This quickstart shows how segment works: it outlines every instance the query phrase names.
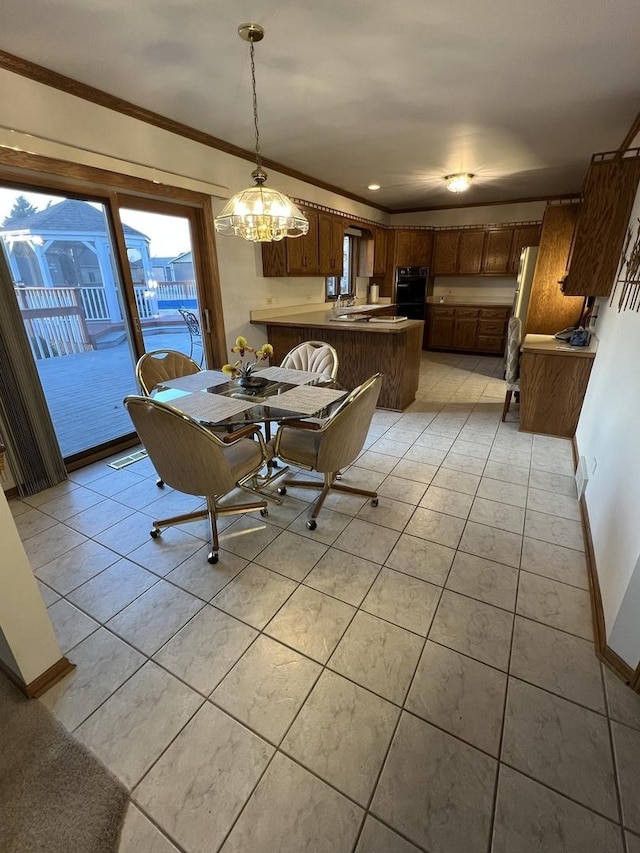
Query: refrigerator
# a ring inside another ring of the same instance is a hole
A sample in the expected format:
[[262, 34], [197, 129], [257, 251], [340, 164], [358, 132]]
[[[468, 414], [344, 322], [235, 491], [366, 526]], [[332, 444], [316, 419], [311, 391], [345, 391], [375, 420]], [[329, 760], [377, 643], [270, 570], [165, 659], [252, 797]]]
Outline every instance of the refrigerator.
[[520, 318], [522, 325], [523, 334], [524, 334], [535, 268], [538, 255], [538, 247], [527, 247], [522, 250], [520, 260], [513, 306], [512, 316]]

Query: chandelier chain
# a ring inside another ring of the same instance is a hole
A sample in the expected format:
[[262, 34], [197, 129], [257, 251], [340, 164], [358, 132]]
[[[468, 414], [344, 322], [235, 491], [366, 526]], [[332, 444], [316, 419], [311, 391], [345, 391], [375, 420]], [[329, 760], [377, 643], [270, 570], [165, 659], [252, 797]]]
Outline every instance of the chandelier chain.
[[262, 169], [262, 164], [260, 150], [260, 141], [258, 119], [258, 109], [256, 89], [255, 64], [254, 53], [254, 41], [250, 40], [250, 47], [251, 75], [252, 84], [253, 106], [253, 112], [255, 132], [256, 165], [259, 171]]

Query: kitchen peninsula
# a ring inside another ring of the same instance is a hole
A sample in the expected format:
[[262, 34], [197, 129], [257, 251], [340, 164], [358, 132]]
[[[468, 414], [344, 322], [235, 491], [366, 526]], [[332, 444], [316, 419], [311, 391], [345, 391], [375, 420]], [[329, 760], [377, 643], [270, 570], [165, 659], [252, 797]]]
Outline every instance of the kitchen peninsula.
[[[345, 388], [351, 390], [375, 373], [380, 372], [384, 377], [378, 407], [401, 411], [414, 401], [418, 383], [424, 322], [419, 320], [405, 320], [396, 322], [379, 315], [377, 311], [367, 312], [366, 317], [378, 316], [376, 320], [338, 320], [333, 311], [324, 307], [320, 310], [289, 314], [282, 312], [252, 312], [251, 323], [266, 326], [268, 342], [274, 347], [273, 364], [279, 364], [290, 349], [306, 340], [322, 340], [336, 348], [339, 359], [338, 382]], [[381, 306], [379, 310], [391, 310], [391, 306]]]

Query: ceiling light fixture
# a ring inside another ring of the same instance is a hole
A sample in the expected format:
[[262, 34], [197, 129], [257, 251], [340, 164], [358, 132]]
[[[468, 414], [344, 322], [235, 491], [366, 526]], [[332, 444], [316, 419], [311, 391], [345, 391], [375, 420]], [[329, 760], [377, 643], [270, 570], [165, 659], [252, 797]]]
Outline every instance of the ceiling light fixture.
[[264, 185], [267, 177], [262, 167], [258, 121], [254, 52], [254, 44], [264, 38], [264, 30], [259, 24], [247, 23], [238, 27], [238, 33], [242, 39], [249, 42], [253, 101], [253, 112], [255, 132], [255, 152], [256, 168], [252, 173], [255, 185], [235, 194], [215, 219], [215, 230], [222, 235], [236, 235], [253, 242], [272, 242], [281, 240], [285, 237], [298, 237], [307, 233], [309, 228], [308, 221], [292, 201], [285, 195]]
[[446, 184], [448, 190], [454, 193], [459, 193], [465, 191], [469, 188], [471, 182], [475, 176], [470, 173], [458, 173], [448, 175], [443, 178]]
[[380, 189], [381, 188], [379, 184], [373, 183], [369, 185], [368, 184], [368, 189], [372, 191], [375, 191]]

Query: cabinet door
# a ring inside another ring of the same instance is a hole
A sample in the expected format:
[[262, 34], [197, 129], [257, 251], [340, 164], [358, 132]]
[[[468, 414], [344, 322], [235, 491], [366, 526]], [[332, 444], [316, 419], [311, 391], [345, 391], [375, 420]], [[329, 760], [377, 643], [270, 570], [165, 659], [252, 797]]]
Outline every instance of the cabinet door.
[[568, 296], [609, 296], [613, 287], [620, 258], [622, 253], [629, 220], [640, 178], [640, 158], [632, 157], [591, 163], [584, 185], [583, 196], [584, 200], [579, 216], [569, 264], [569, 271], [563, 286], [563, 293]]
[[343, 270], [343, 252], [344, 234], [345, 228], [343, 220], [336, 217], [332, 217], [332, 271], [331, 275], [342, 276]]
[[435, 234], [433, 258], [433, 271], [434, 275], [456, 274], [457, 265], [457, 254], [460, 231], [456, 230], [450, 231], [437, 231]]
[[318, 275], [333, 276], [342, 275], [343, 261], [343, 239], [344, 229], [342, 220], [328, 213], [319, 213], [318, 218]]
[[487, 233], [485, 253], [482, 272], [484, 273], [495, 274], [507, 274], [509, 271], [509, 263], [511, 256], [511, 249], [513, 237], [513, 228], [505, 228], [503, 229], [490, 229]]
[[387, 267], [387, 233], [385, 229], [377, 228], [373, 230], [374, 242], [373, 276], [377, 276], [381, 277], [385, 275]]
[[476, 342], [478, 326], [478, 320], [474, 317], [460, 317], [456, 316], [454, 325], [453, 344], [453, 349], [468, 350], [474, 350], [476, 347]]
[[318, 275], [319, 266], [318, 251], [318, 215], [316, 211], [311, 209], [302, 209], [309, 222], [309, 230], [306, 236], [290, 239], [286, 237], [287, 261], [287, 275]]
[[531, 246], [538, 246], [540, 242], [540, 225], [534, 225], [530, 226], [515, 227], [511, 251], [511, 255], [509, 263], [509, 272], [513, 274], [517, 274], [519, 269], [520, 256], [523, 248]]
[[428, 344], [430, 348], [443, 348], [447, 349], [453, 347], [454, 317], [454, 313], [452, 309], [439, 309], [436, 307], [430, 307], [428, 316], [429, 318], [429, 327]]
[[485, 239], [485, 230], [463, 230], [460, 232], [457, 256], [457, 272], [462, 275], [480, 274], [482, 267], [483, 255]]
[[410, 230], [399, 230], [396, 235], [396, 266], [413, 266], [413, 236], [414, 232]]
[[411, 266], [422, 267], [429, 267], [431, 262], [432, 244], [433, 240], [432, 236], [432, 232], [425, 230], [417, 230], [413, 232], [412, 245], [412, 261]]

